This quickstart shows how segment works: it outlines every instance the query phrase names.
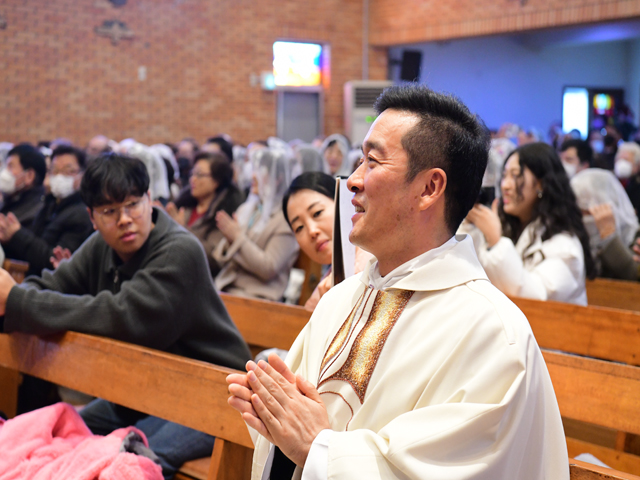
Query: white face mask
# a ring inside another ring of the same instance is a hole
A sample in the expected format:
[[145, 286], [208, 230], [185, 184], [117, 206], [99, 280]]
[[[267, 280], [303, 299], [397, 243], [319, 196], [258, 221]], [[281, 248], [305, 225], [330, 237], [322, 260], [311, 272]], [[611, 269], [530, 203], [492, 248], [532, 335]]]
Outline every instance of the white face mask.
[[569, 179], [573, 178], [576, 175], [577, 171], [577, 165], [568, 163], [562, 162], [564, 168], [566, 172]]
[[3, 194], [9, 195], [13, 194], [16, 190], [16, 178], [5, 166], [0, 172], [0, 192], [5, 193]]
[[57, 198], [60, 199], [66, 198], [75, 192], [74, 185], [74, 178], [75, 177], [61, 174], [58, 174], [51, 176], [49, 181], [52, 195]]
[[633, 167], [632, 163], [627, 160], [623, 159], [615, 160], [614, 168], [614, 172], [616, 176], [620, 179], [627, 179], [631, 177], [632, 173]]

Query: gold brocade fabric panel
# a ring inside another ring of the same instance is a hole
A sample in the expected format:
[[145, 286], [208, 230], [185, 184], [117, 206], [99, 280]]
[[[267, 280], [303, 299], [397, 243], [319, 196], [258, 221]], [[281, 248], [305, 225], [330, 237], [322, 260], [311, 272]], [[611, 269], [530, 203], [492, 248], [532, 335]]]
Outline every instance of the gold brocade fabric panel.
[[[346, 345], [355, 325], [360, 319], [364, 311], [363, 306], [363, 301], [366, 305], [373, 290], [372, 288], [367, 287], [356, 303], [356, 304], [347, 318], [334, 337], [325, 354], [321, 365], [320, 376], [324, 374], [325, 369], [330, 362], [339, 355]], [[358, 318], [354, 323], [357, 316]]]
[[[361, 404], [363, 403], [367, 388], [381, 352], [390, 333], [399, 317], [414, 293], [413, 291], [403, 290], [391, 290], [387, 292], [378, 291], [375, 298], [366, 323], [355, 339], [345, 362], [335, 373], [321, 381], [317, 387], [332, 380], [340, 380], [349, 383], [358, 397]], [[324, 357], [323, 366], [341, 350], [340, 345], [334, 346], [333, 341]], [[344, 338], [336, 334], [335, 342], [338, 338], [347, 342], [348, 335], [344, 333]], [[345, 323], [343, 327], [350, 321], [353, 323], [354, 309]]]

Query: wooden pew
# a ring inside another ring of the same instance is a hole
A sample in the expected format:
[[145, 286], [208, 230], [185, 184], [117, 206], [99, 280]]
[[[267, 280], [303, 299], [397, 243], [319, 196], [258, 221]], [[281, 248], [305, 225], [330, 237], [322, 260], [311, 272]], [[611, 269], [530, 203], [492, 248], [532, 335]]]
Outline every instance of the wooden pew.
[[[20, 372], [15, 370], [5, 369], [0, 368], [0, 385], [4, 386], [0, 390], [0, 410], [10, 418], [16, 415], [17, 409], [17, 397], [16, 393], [18, 388], [22, 381], [22, 376]], [[5, 259], [3, 263], [2, 268], [8, 272], [18, 284], [23, 282], [29, 267], [28, 262], [10, 259]]]
[[302, 307], [269, 301], [242, 297], [221, 293], [220, 296], [231, 317], [245, 340], [248, 344], [254, 356], [261, 350], [274, 347], [288, 350], [299, 333], [309, 320], [311, 313]]
[[227, 404], [228, 392], [225, 377], [234, 370], [114, 340], [71, 332], [65, 334], [44, 338], [23, 334], [0, 334], [0, 367], [29, 374], [40, 378], [208, 433], [217, 437], [207, 479], [231, 480], [250, 478], [251, 459], [253, 445], [246, 427], [239, 414]]
[[635, 282], [598, 278], [594, 280], [588, 280], [586, 283], [587, 296], [589, 305], [599, 306], [636, 311], [640, 311], [640, 282]]
[[304, 252], [300, 250], [299, 255], [294, 267], [303, 270], [305, 273], [305, 278], [302, 286], [301, 293], [298, 303], [298, 305], [304, 305], [311, 295], [318, 284], [322, 277], [322, 265], [315, 262]]
[[[29, 374], [195, 428], [218, 436], [207, 478], [245, 478], [250, 468], [251, 443], [241, 417], [226, 405], [227, 392], [224, 377], [231, 370], [121, 342], [69, 332], [62, 336], [46, 339], [20, 334], [0, 335], [0, 366]], [[564, 417], [600, 424], [623, 431], [640, 432], [630, 412], [638, 412], [635, 402], [640, 400], [640, 378], [637, 368], [549, 352], [544, 353]], [[300, 307], [223, 295], [223, 300], [239, 329], [253, 347], [271, 347], [288, 348], [311, 314]], [[607, 470], [605, 474], [574, 462], [572, 466], [572, 479], [630, 479], [635, 477]], [[551, 301], [538, 311], [548, 316], [555, 306]], [[193, 473], [196, 478], [202, 478], [202, 465], [207, 465], [208, 460], [200, 460], [201, 468]], [[597, 411], [604, 405], [611, 411], [608, 416]], [[527, 305], [518, 300], [531, 313], [537, 305]], [[241, 470], [230, 473], [234, 467]], [[586, 313], [578, 310], [576, 315]]]
[[26, 262], [17, 260], [9, 259], [5, 259], [3, 263], [2, 268], [7, 271], [14, 279], [18, 283], [22, 283], [29, 268], [29, 264]]
[[602, 307], [587, 307], [564, 303], [547, 301], [548, 302], [519, 298], [511, 298], [528, 319], [537, 341], [541, 348], [551, 349], [633, 365], [640, 365], [640, 312], [624, 311]]
[[[571, 419], [612, 429], [618, 431], [640, 435], [640, 368], [636, 367], [549, 351], [542, 351], [554, 386], [560, 411], [564, 419]], [[585, 452], [592, 454], [608, 465], [634, 473], [640, 473], [640, 458], [617, 450], [567, 438], [570, 457]]]
[[570, 480], [640, 480], [640, 477], [630, 474], [611, 469], [600, 467], [573, 459], [570, 459]]

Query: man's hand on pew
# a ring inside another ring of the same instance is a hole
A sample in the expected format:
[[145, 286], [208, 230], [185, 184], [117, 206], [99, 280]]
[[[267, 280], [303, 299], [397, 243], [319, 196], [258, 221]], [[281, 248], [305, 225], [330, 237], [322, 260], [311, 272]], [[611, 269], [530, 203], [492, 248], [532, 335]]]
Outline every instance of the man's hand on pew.
[[313, 441], [321, 431], [330, 428], [327, 411], [316, 388], [309, 382], [300, 376], [294, 376], [284, 362], [275, 354], [269, 355], [269, 363], [261, 361], [257, 366], [249, 362], [247, 375], [248, 385], [253, 392], [251, 402], [258, 418], [248, 414], [242, 414], [248, 425], [255, 429], [271, 442], [279, 447], [285, 455], [300, 467], [304, 466]]
[[0, 268], [0, 316], [5, 314], [6, 305], [10, 290], [16, 285], [16, 283], [12, 276], [5, 270]]

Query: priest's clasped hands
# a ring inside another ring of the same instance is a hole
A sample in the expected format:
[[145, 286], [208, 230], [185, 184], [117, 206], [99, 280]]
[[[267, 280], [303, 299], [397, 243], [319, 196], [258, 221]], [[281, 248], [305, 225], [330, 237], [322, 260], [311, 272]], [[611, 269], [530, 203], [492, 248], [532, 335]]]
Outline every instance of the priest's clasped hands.
[[250, 361], [246, 364], [248, 374], [231, 374], [227, 378], [231, 395], [228, 400], [229, 404], [241, 413], [245, 422], [272, 443], [280, 448], [282, 452], [298, 466], [303, 467], [314, 439], [322, 430], [330, 428], [327, 412], [318, 392], [312, 384], [300, 376], [296, 376], [276, 354], [270, 354], [269, 363], [262, 361], [257, 363]]

